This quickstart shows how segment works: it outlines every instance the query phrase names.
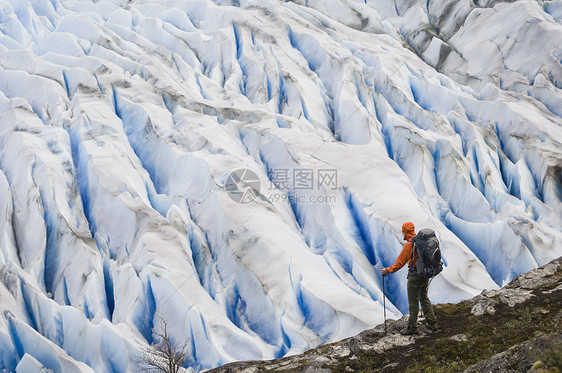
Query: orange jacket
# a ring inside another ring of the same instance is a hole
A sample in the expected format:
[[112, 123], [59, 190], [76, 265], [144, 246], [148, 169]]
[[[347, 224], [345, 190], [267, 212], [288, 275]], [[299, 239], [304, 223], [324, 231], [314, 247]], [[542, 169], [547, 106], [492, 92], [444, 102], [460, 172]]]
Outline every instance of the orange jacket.
[[[412, 254], [413, 246], [412, 242], [407, 242], [404, 246], [395, 263], [391, 266], [385, 269], [390, 273], [394, 273], [403, 267], [407, 262], [409, 266], [415, 266], [416, 261], [417, 257], [417, 252], [414, 256], [412, 261]], [[402, 227], [402, 231], [404, 235], [404, 240], [409, 240], [413, 238], [416, 234], [413, 222], [405, 222]]]

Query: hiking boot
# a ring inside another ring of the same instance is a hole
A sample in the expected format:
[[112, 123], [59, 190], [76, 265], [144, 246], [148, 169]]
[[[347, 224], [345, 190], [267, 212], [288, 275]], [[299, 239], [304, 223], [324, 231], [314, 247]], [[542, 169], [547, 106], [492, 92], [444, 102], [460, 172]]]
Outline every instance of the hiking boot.
[[408, 327], [401, 330], [400, 329], [400, 334], [403, 335], [409, 335], [418, 334], [418, 332], [417, 328], [412, 328]]
[[432, 322], [434, 323], [426, 323], [426, 325], [430, 330], [434, 331], [438, 331], [439, 329], [439, 328], [436, 322]]

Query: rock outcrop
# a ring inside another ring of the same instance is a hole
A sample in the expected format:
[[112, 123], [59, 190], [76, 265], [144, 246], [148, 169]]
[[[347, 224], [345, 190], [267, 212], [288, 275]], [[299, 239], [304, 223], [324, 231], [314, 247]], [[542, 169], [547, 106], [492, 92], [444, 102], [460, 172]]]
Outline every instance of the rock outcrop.
[[385, 334], [384, 325], [365, 331], [354, 337], [335, 343], [318, 347], [303, 354], [270, 361], [237, 362], [211, 370], [215, 373], [293, 372], [298, 373], [370, 372], [428, 371], [437, 372], [521, 372], [534, 371], [555, 372], [556, 357], [562, 362], [562, 257], [544, 266], [516, 277], [510, 284], [498, 290], [485, 290], [475, 298], [455, 304], [439, 304], [434, 307], [439, 320], [440, 330], [434, 333], [425, 326], [421, 317], [418, 336], [401, 336], [398, 331], [406, 325], [407, 315], [398, 320], [387, 320]]

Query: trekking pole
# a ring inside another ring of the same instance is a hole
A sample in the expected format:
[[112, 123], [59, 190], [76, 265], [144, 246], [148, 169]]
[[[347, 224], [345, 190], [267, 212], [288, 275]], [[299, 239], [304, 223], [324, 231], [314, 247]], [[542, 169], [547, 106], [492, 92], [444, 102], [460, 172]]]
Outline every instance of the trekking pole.
[[386, 324], [386, 314], [385, 295], [385, 283], [384, 281], [386, 274], [383, 274], [382, 276], [383, 294], [383, 304], [384, 312], [383, 310], [384, 320], [384, 333], [385, 335], [387, 331]]

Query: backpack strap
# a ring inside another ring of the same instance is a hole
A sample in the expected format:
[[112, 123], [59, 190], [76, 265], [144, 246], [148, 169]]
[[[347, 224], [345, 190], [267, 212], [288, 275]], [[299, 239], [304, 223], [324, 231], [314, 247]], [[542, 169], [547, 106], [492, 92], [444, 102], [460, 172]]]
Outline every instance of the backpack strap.
[[416, 248], [415, 247], [415, 243], [413, 238], [407, 241], [412, 243], [411, 266], [410, 264], [409, 266], [409, 272], [415, 272], [416, 270], [416, 268], [414, 264], [414, 257]]

